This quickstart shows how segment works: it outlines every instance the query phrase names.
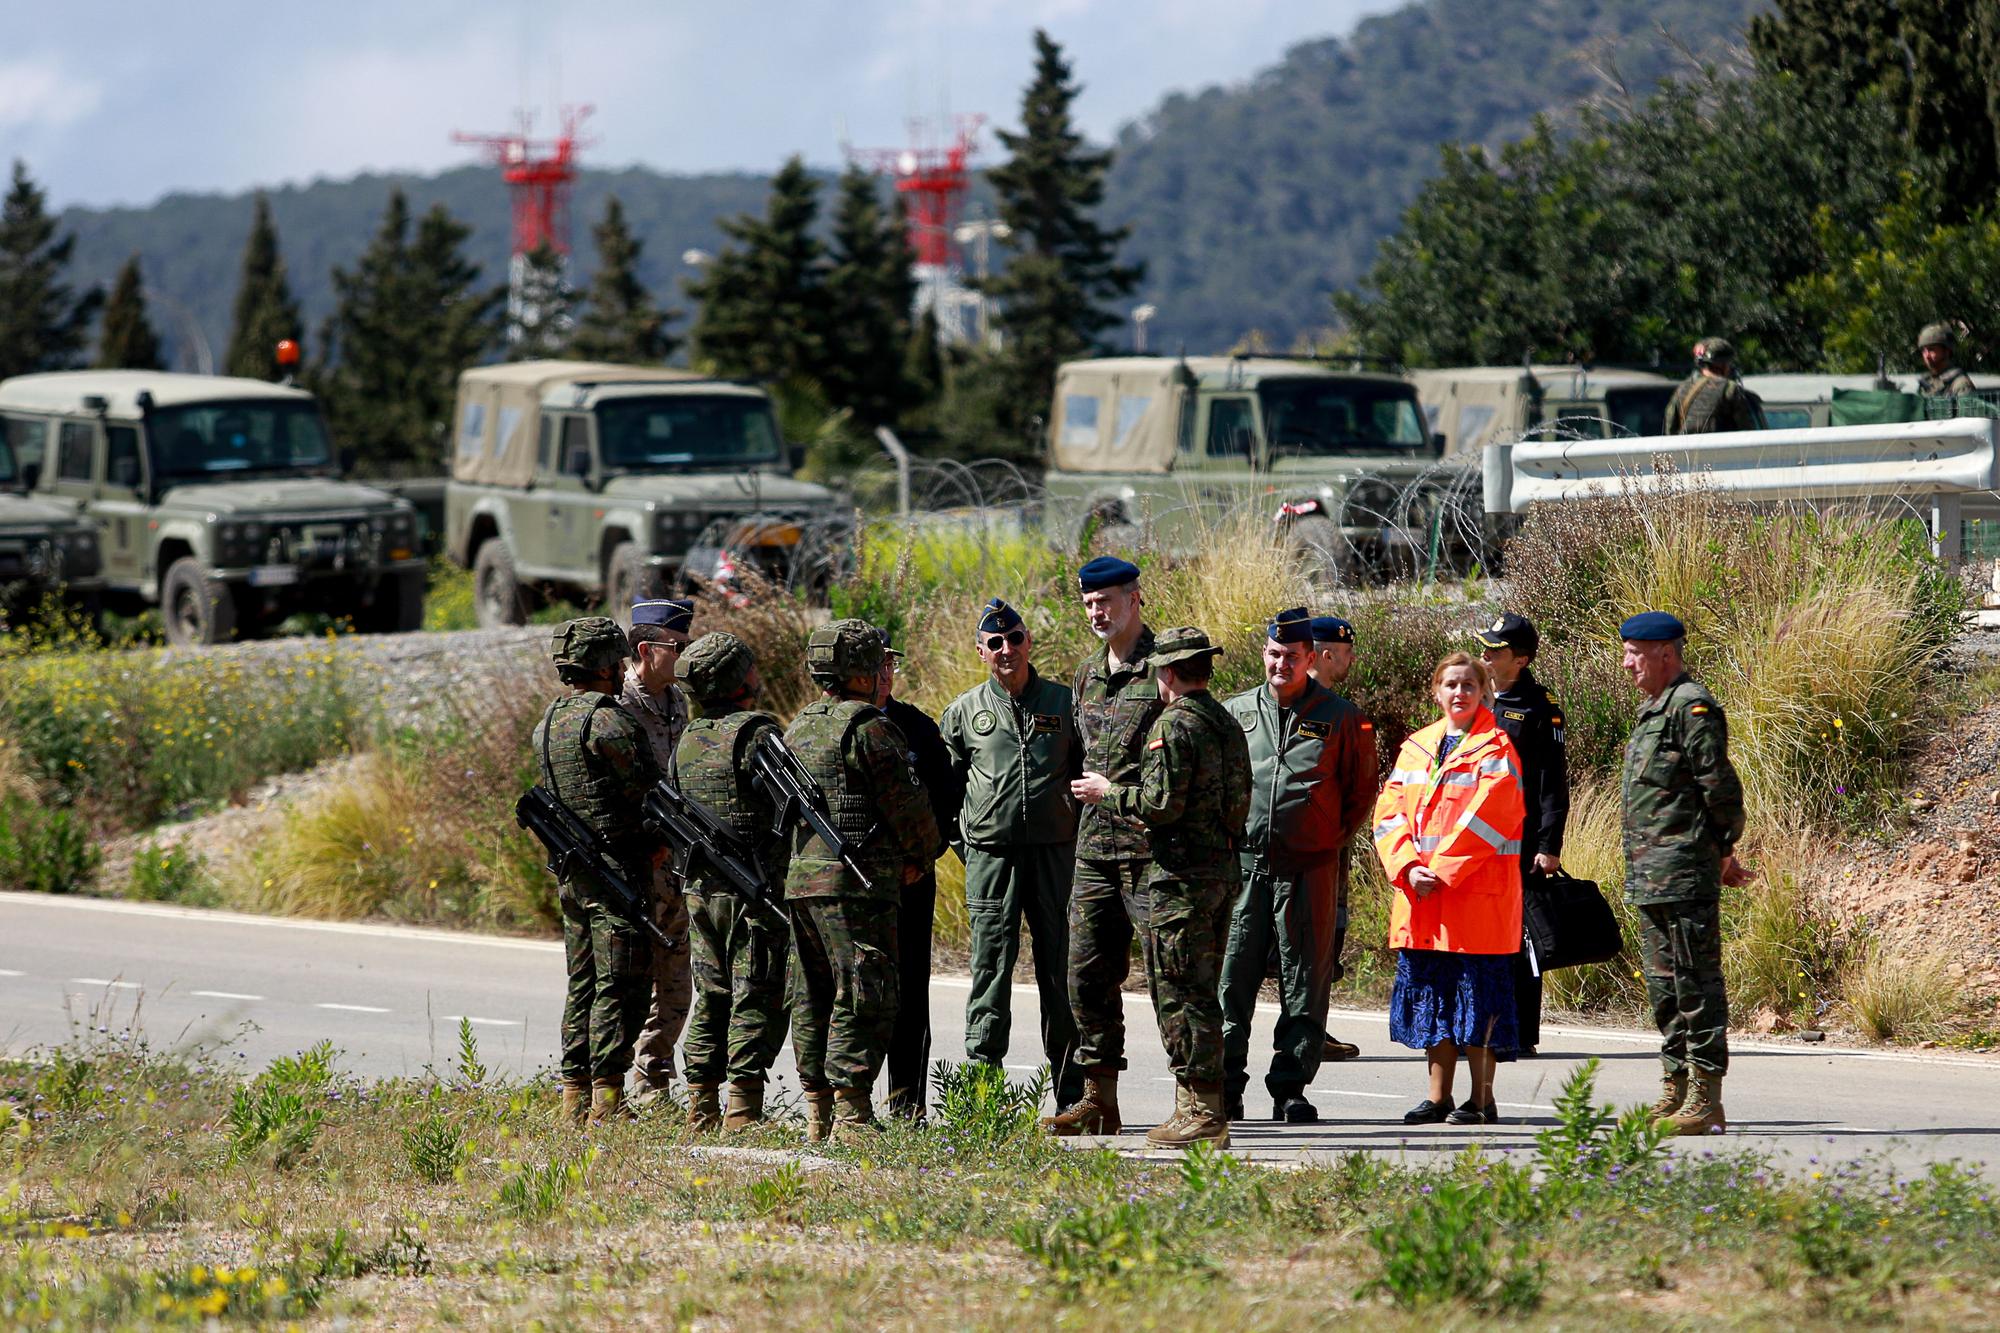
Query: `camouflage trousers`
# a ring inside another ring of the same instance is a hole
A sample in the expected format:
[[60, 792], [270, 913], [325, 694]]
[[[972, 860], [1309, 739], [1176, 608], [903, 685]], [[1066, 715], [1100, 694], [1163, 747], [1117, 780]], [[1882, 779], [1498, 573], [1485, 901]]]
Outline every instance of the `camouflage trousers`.
[[1728, 1011], [1721, 963], [1719, 903], [1712, 899], [1636, 905], [1642, 969], [1656, 1024], [1663, 1038], [1662, 1064], [1667, 1073], [1681, 1073], [1691, 1064], [1698, 1069], [1726, 1074]]
[[789, 1024], [786, 989], [790, 926], [782, 905], [748, 902], [736, 893], [695, 893], [686, 898], [691, 928], [692, 1011], [687, 1026], [684, 1053], [686, 1078], [690, 1084], [717, 1084], [727, 1080], [741, 1082], [763, 1078], [781, 1050]]
[[1338, 862], [1330, 863], [1294, 877], [1274, 875], [1262, 858], [1244, 857], [1242, 886], [1231, 913], [1221, 973], [1224, 1057], [1228, 1090], [1240, 1094], [1248, 1083], [1249, 1048], [1258, 995], [1273, 942], [1278, 956], [1280, 1013], [1273, 1035], [1273, 1056], [1265, 1084], [1275, 1099], [1299, 1092], [1314, 1080], [1323, 1057], [1327, 1008], [1336, 965]]
[[666, 950], [653, 943], [648, 1012], [636, 1044], [633, 1074], [637, 1083], [663, 1089], [675, 1078], [675, 1048], [688, 1021], [692, 992], [689, 908], [678, 877], [667, 867], [662, 867], [654, 879], [654, 915], [656, 924], [677, 946]]
[[896, 900], [880, 898], [808, 898], [789, 904], [793, 927], [792, 1039], [801, 1088], [810, 1091], [832, 1088], [871, 1090], [881, 1068], [895, 1023], [898, 1005]]
[[1156, 871], [1148, 883], [1150, 914], [1144, 937], [1145, 960], [1156, 1019], [1171, 1068], [1178, 1081], [1187, 1086], [1221, 1086], [1224, 1081], [1223, 1015], [1221, 1000], [1221, 971], [1231, 912], [1241, 887], [1237, 874], [1199, 879], [1170, 876]]
[[1123, 985], [1130, 974], [1134, 934], [1143, 939], [1147, 916], [1149, 861], [1105, 861], [1079, 858], [1075, 864], [1068, 909], [1068, 1000], [1077, 1035], [1073, 1061], [1078, 1071], [1126, 1069]]
[[634, 1045], [645, 1016], [651, 963], [650, 940], [621, 907], [599, 900], [590, 890], [565, 889], [560, 897], [568, 985], [562, 1020], [561, 1075], [567, 1083], [620, 1082], [632, 1063]]

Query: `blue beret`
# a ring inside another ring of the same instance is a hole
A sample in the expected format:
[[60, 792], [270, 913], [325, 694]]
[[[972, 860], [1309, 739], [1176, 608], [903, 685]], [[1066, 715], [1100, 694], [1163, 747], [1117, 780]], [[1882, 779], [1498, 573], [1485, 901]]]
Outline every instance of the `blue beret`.
[[984, 607], [977, 625], [977, 633], [1003, 633], [1022, 625], [1023, 621], [1019, 613], [1001, 598], [993, 597]]
[[635, 602], [632, 608], [632, 624], [637, 625], [656, 625], [668, 630], [683, 632], [689, 632], [694, 612], [694, 603], [690, 600], [657, 599]]
[[1313, 617], [1311, 621], [1312, 640], [1317, 643], [1355, 643], [1355, 636], [1352, 626], [1345, 620], [1336, 616], [1325, 615]]
[[1648, 611], [1633, 616], [1625, 620], [1619, 628], [1620, 640], [1643, 642], [1664, 641], [1686, 638], [1686, 630], [1682, 622], [1668, 612]]
[[1136, 565], [1117, 557], [1107, 555], [1094, 558], [1082, 566], [1079, 572], [1080, 592], [1089, 593], [1123, 585], [1136, 581], [1140, 576], [1140, 570]]
[[1278, 612], [1267, 626], [1267, 636], [1271, 641], [1281, 644], [1310, 644], [1313, 640], [1313, 619], [1305, 608], [1297, 607]]

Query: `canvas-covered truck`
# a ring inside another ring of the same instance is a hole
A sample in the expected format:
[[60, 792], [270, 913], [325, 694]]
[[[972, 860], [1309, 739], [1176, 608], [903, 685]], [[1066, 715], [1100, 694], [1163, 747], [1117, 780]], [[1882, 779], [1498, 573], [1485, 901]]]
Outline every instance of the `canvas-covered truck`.
[[1453, 479], [1438, 470], [1436, 442], [1428, 431], [1416, 392], [1397, 374], [1335, 369], [1318, 362], [1265, 357], [1130, 357], [1074, 361], [1059, 367], [1049, 425], [1046, 524], [1055, 541], [1113, 548], [1144, 539], [1171, 551], [1189, 548], [1212, 530], [1218, 513], [1248, 508], [1270, 517], [1307, 553], [1348, 577], [1386, 566], [1414, 567], [1457, 543], [1440, 528]]
[[1444, 456], [1477, 462], [1486, 444], [1510, 444], [1528, 438], [1603, 439], [1621, 436], [1662, 434], [1666, 410], [1677, 381], [1649, 371], [1568, 365], [1430, 368], [1408, 375], [1428, 414], [1430, 429], [1442, 437]]
[[427, 571], [416, 545], [416, 518], [410, 506], [373, 488], [341, 480], [335, 451], [317, 400], [304, 390], [256, 380], [147, 371], [114, 370], [34, 373], [0, 381], [0, 418], [34, 498], [93, 524], [101, 557], [105, 599], [116, 609], [158, 605], [170, 643], [207, 644], [265, 633], [297, 611], [347, 616], [364, 632], [421, 628]]
[[550, 596], [603, 605], [622, 620], [634, 599], [717, 578], [744, 564], [779, 585], [796, 582], [803, 561], [820, 559], [845, 510], [825, 487], [796, 480], [769, 395], [760, 387], [667, 368], [551, 360], [471, 368], [461, 375], [453, 423], [452, 476], [445, 493], [446, 548], [453, 561], [473, 571], [478, 614], [482, 625], [523, 624], [538, 599]]

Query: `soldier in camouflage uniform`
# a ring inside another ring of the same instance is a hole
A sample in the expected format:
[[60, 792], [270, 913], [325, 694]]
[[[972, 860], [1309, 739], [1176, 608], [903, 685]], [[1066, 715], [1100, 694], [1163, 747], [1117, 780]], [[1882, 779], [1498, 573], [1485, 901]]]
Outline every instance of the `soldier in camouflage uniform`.
[[[633, 604], [628, 638], [635, 658], [626, 668], [620, 703], [640, 727], [660, 771], [673, 778], [675, 749], [690, 716], [687, 702], [676, 681], [679, 658], [689, 641], [694, 607], [689, 600], [650, 599]], [[674, 1049], [686, 1023], [692, 994], [688, 910], [681, 883], [670, 863], [662, 865], [652, 878], [655, 923], [673, 943], [673, 948], [652, 947], [652, 984], [648, 1015], [637, 1040], [633, 1068], [633, 1105], [638, 1108], [666, 1094], [675, 1075]]]
[[[902, 887], [922, 877], [939, 838], [932, 811], [911, 765], [905, 740], [873, 704], [884, 645], [876, 628], [849, 618], [813, 630], [807, 649], [808, 671], [825, 693], [797, 714], [784, 740], [819, 784], [836, 827], [855, 848], [866, 875], [865, 885], [804, 823], [799, 826], [786, 886], [794, 933], [792, 1020], [795, 1059], [809, 1112], [808, 1139], [820, 1142], [837, 1124], [844, 1138], [875, 1122], [871, 1094], [892, 1033], [898, 1002], [896, 921]], [[910, 1003], [927, 1003], [928, 996], [911, 996]]]
[[1972, 378], [1964, 369], [1955, 365], [1955, 332], [1950, 324], [1939, 322], [1925, 326], [1918, 337], [1918, 348], [1927, 373], [1919, 381], [1918, 391], [1923, 396], [1952, 398], [1976, 392]]
[[1149, 1144], [1183, 1148], [1205, 1140], [1223, 1148], [1230, 1139], [1225, 1103], [1221, 967], [1231, 911], [1241, 889], [1239, 857], [1250, 801], [1250, 756], [1242, 727], [1207, 690], [1214, 656], [1220, 652], [1197, 627], [1169, 629], [1157, 639], [1150, 659], [1165, 708], [1149, 730], [1137, 783], [1120, 784], [1089, 770], [1073, 786], [1074, 795], [1108, 814], [1141, 820], [1152, 833], [1144, 953], [1157, 1020], [1177, 1085], [1175, 1114], [1147, 1134]]
[[[791, 928], [780, 899], [790, 856], [789, 841], [772, 833], [774, 812], [766, 796], [751, 782], [748, 754], [759, 733], [780, 726], [770, 714], [753, 710], [762, 686], [752, 651], [735, 635], [714, 631], [694, 641], [682, 658], [682, 674], [703, 715], [688, 724], [675, 754], [680, 791], [709, 808], [755, 850], [774, 897], [766, 902], [748, 902], [711, 871], [698, 872], [687, 888], [695, 998], [684, 1048], [692, 1129], [741, 1129], [762, 1120], [766, 1074], [781, 1049], [787, 1029], [786, 970]], [[719, 1093], [726, 1075], [730, 1087], [725, 1115]]]
[[[1077, 1034], [1073, 1060], [1084, 1081], [1080, 1099], [1043, 1123], [1052, 1135], [1117, 1134], [1123, 1125], [1117, 1099], [1118, 1077], [1125, 1067], [1123, 999], [1135, 930], [1143, 937], [1146, 918], [1145, 880], [1150, 856], [1145, 825], [1097, 809], [1082, 810], [1076, 837], [1076, 860], [1067, 919], [1069, 1002]], [[1079, 570], [1079, 588], [1092, 632], [1105, 646], [1080, 665], [1072, 690], [1075, 725], [1082, 766], [1121, 784], [1136, 783], [1146, 735], [1163, 708], [1149, 662], [1155, 636], [1144, 624], [1138, 567], [1115, 557], [1101, 555]]]
[[[617, 702], [622, 663], [632, 655], [623, 631], [608, 617], [585, 617], [559, 626], [552, 634], [551, 657], [568, 691], [550, 705], [532, 738], [541, 783], [609, 846], [626, 881], [644, 893], [662, 853], [641, 824], [641, 802], [661, 775], [637, 725]], [[622, 1085], [646, 1010], [650, 977], [649, 938], [623, 905], [608, 901], [588, 879], [577, 877], [562, 886], [560, 896], [568, 987], [562, 1022], [561, 1070], [564, 1114], [597, 1123], [620, 1110]]]
[[1621, 625], [1625, 668], [1645, 697], [1626, 747], [1622, 780], [1626, 896], [1637, 911], [1643, 970], [1650, 1002], [1662, 1037], [1663, 1093], [1652, 1112], [1678, 1134], [1716, 1132], [1727, 1126], [1720, 1089], [1727, 1067], [1727, 1004], [1721, 967], [1719, 900], [1722, 887], [1747, 883], [1751, 877], [1732, 852], [1746, 825], [1742, 789], [1727, 754], [1727, 719], [1712, 695], [1688, 676], [1681, 661], [1686, 630], [1676, 618], [1660, 611], [1633, 616]]
[[1760, 429], [1765, 427], [1761, 406], [1734, 376], [1734, 347], [1722, 337], [1706, 338], [1696, 345], [1696, 370], [1676, 389], [1666, 409], [1664, 430], [1667, 435], [1699, 434]]

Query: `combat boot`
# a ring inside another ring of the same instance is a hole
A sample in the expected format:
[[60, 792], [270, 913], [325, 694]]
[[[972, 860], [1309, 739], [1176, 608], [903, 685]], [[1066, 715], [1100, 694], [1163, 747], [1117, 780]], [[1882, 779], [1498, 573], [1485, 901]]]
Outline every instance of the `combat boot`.
[[1656, 1121], [1666, 1122], [1677, 1113], [1687, 1100], [1689, 1081], [1687, 1071], [1683, 1069], [1672, 1073], [1663, 1073], [1661, 1081], [1661, 1097], [1648, 1109]]
[[591, 1097], [591, 1086], [586, 1082], [565, 1082], [561, 1089], [561, 1114], [564, 1121], [579, 1126], [583, 1125], [590, 1109]]
[[834, 1093], [831, 1088], [815, 1090], [805, 1090], [803, 1095], [806, 1105], [806, 1139], [809, 1144], [819, 1144], [825, 1142], [832, 1133], [834, 1114]]
[[764, 1083], [761, 1078], [741, 1081], [732, 1081], [729, 1086], [727, 1112], [723, 1122], [724, 1129], [731, 1132], [744, 1130], [764, 1121]]
[[1155, 1146], [1180, 1146], [1172, 1139], [1187, 1118], [1189, 1103], [1189, 1092], [1186, 1085], [1176, 1082], [1174, 1108], [1167, 1119], [1147, 1132], [1146, 1138], [1149, 1144]]
[[873, 1111], [871, 1094], [868, 1089], [839, 1088], [834, 1090], [834, 1117], [833, 1132], [835, 1141], [846, 1146], [860, 1146], [869, 1142], [881, 1130]]
[[1075, 1103], [1053, 1116], [1044, 1118], [1041, 1125], [1051, 1136], [1116, 1135], [1122, 1130], [1122, 1121], [1117, 1099], [1118, 1073], [1115, 1069], [1097, 1069], [1085, 1074], [1083, 1092]]
[[1726, 1119], [1721, 1097], [1722, 1073], [1696, 1068], [1686, 1103], [1667, 1121], [1677, 1136], [1697, 1136], [1726, 1130]]
[[1182, 1089], [1182, 1110], [1166, 1124], [1158, 1127], [1147, 1135], [1148, 1142], [1154, 1146], [1172, 1148], [1186, 1148], [1202, 1142], [1212, 1143], [1216, 1148], [1226, 1148], [1230, 1141], [1229, 1123], [1225, 1113], [1223, 1088], [1219, 1085], [1196, 1085]]
[[588, 1125], [595, 1127], [614, 1119], [633, 1119], [631, 1109], [624, 1103], [622, 1079], [596, 1080], [592, 1086], [591, 1104], [587, 1120]]
[[720, 1085], [712, 1083], [701, 1084], [689, 1083], [688, 1088], [688, 1127], [694, 1133], [705, 1133], [713, 1131], [722, 1124], [722, 1110], [720, 1102]]

